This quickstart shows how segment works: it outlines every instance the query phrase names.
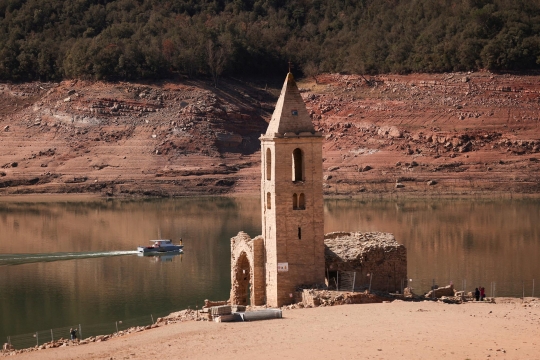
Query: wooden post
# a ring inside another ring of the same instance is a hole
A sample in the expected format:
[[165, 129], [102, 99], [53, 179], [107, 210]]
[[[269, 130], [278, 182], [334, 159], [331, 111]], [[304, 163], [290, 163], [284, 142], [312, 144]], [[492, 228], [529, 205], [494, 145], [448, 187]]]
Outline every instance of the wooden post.
[[356, 291], [355, 290], [355, 282], [356, 272], [354, 272], [353, 277], [352, 292]]

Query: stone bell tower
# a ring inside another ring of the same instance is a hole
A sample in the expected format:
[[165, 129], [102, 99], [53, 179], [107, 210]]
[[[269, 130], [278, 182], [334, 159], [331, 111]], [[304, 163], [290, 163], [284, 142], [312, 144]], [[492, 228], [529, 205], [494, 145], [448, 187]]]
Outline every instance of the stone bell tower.
[[292, 303], [295, 289], [300, 285], [324, 284], [325, 278], [323, 201], [322, 188], [322, 135], [315, 130], [292, 74], [288, 72], [287, 76], [266, 133], [260, 137], [262, 162], [261, 173], [262, 236], [264, 240], [265, 255], [266, 303], [271, 306], [280, 306]]

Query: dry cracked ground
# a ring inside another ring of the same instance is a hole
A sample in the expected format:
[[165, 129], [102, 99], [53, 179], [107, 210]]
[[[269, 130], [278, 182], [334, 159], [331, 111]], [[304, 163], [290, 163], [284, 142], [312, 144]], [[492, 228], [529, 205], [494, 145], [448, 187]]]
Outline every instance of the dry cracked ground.
[[[74, 80], [57, 83], [0, 84], [0, 194], [89, 192], [108, 196], [135, 195], [168, 196], [222, 194], [257, 194], [259, 190], [260, 158], [258, 137], [265, 131], [279, 93], [280, 78], [269, 88], [264, 82], [223, 79], [217, 89], [202, 80], [181, 80], [146, 83], [109, 83]], [[324, 190], [327, 195], [407, 194], [414, 195], [446, 195], [538, 193], [540, 186], [540, 76], [477, 72], [463, 73], [363, 76], [327, 74], [299, 81], [300, 89], [316, 128], [324, 134], [323, 154]]]

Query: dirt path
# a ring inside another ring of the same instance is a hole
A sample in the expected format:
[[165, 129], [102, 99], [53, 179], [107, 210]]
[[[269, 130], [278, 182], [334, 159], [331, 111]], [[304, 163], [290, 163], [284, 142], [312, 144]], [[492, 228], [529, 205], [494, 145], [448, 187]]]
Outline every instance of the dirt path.
[[44, 350], [18, 355], [13, 359], [226, 359], [349, 359], [353, 358], [374, 359], [476, 359], [487, 358], [514, 359], [540, 359], [540, 303], [537, 299], [524, 308], [517, 299], [504, 304], [471, 303], [456, 305], [428, 302], [408, 302], [396, 301], [392, 303], [341, 306], [284, 311], [282, 319], [245, 323], [225, 323], [191, 322], [169, 325], [100, 343]]

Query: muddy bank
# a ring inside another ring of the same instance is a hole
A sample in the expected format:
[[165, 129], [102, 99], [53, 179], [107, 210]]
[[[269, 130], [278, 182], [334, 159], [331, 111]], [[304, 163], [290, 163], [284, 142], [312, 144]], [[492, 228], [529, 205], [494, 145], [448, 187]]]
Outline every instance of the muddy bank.
[[[187, 196], [191, 195], [258, 194], [260, 179], [259, 135], [264, 133], [280, 89], [261, 83], [225, 79], [218, 90], [203, 81], [177, 81], [154, 83], [112, 83], [77, 81], [57, 83], [0, 84], [0, 194], [55, 193], [88, 193], [106, 196]], [[302, 94], [317, 130], [325, 135], [323, 149], [324, 193], [335, 196], [425, 196], [507, 194], [537, 194], [540, 189], [540, 76], [480, 73], [386, 75], [364, 79], [358, 76], [328, 74], [299, 82]]]

